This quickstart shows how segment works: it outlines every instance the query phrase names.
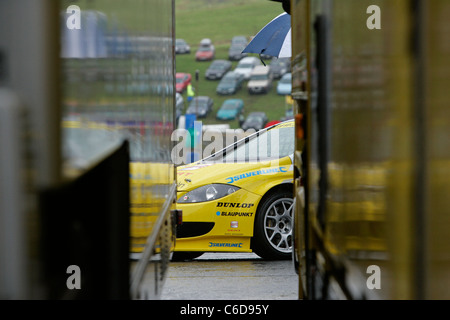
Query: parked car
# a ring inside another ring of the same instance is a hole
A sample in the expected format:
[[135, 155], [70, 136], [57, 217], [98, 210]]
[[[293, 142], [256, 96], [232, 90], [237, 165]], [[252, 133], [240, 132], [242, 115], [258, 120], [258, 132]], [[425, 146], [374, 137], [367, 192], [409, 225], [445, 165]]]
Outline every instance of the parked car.
[[233, 71], [229, 71], [223, 76], [218, 85], [216, 91], [217, 94], [222, 95], [234, 94], [235, 93], [240, 89], [242, 88], [242, 84], [244, 80], [244, 75]]
[[190, 53], [191, 50], [190, 47], [184, 39], [176, 39], [175, 44], [175, 53], [178, 54], [186, 54]]
[[239, 114], [243, 112], [244, 107], [244, 103], [242, 99], [228, 99], [223, 102], [223, 103], [218, 112], [217, 111], [216, 119], [221, 120], [234, 120]]
[[248, 42], [247, 38], [244, 36], [236, 36], [232, 38], [232, 39], [228, 54], [229, 60], [233, 61], [237, 61], [242, 59], [243, 58], [248, 56], [248, 54], [246, 53], [242, 53], [242, 52], [245, 48], [247, 46]]
[[279, 58], [273, 57], [270, 63], [270, 66], [273, 76], [274, 79], [279, 79], [285, 74], [289, 72], [290, 72], [291, 61], [290, 58]]
[[231, 61], [238, 61], [245, 57], [249, 56], [247, 55], [249, 54], [241, 52], [245, 49], [246, 45], [237, 44], [235, 45], [230, 46], [228, 53], [228, 59]]
[[248, 44], [248, 40], [246, 36], [240, 35], [236, 36], [234, 36], [231, 41], [231, 43], [232, 45], [237, 44], [241, 44], [246, 45]]
[[244, 79], [247, 80], [249, 79], [252, 71], [255, 67], [256, 66], [258, 66], [262, 64], [260, 60], [256, 57], [250, 56], [252, 57], [246, 57], [240, 60], [234, 71], [243, 75], [244, 75]]
[[196, 60], [199, 61], [210, 61], [214, 59], [215, 55], [215, 48], [210, 39], [206, 38], [200, 42], [200, 45], [196, 53]]
[[271, 89], [272, 85], [272, 75], [269, 66], [257, 66], [253, 69], [251, 73], [249, 82], [248, 82], [247, 86], [249, 93], [267, 93]]
[[231, 70], [232, 65], [230, 61], [224, 60], [218, 59], [220, 60], [215, 60], [213, 61], [205, 72], [205, 75], [206, 79], [213, 80], [221, 79], [229, 70]]
[[268, 119], [265, 113], [263, 112], [253, 112], [248, 115], [248, 116], [242, 125], [242, 130], [247, 130], [252, 128], [256, 130], [257, 131], [261, 129], [265, 126], [268, 121]]
[[176, 92], [181, 93], [183, 93], [186, 89], [189, 83], [191, 82], [192, 78], [191, 74], [187, 73], [176, 73]]
[[277, 94], [282, 95], [290, 95], [292, 90], [292, 80], [291, 73], [287, 73], [283, 75], [283, 76], [280, 80], [277, 85]]
[[213, 102], [212, 98], [211, 98], [207, 96], [197, 96], [192, 99], [186, 112], [186, 114], [195, 114], [199, 118], [203, 118], [207, 116], [212, 110]]
[[[202, 160], [177, 168], [177, 180], [178, 184], [176, 209], [183, 210], [183, 224], [177, 231], [173, 260], [192, 259], [201, 255], [205, 252], [253, 252], [266, 259], [291, 259], [293, 243], [293, 195], [292, 191], [293, 175], [292, 171], [295, 133], [294, 120], [247, 136]], [[278, 147], [277, 152], [272, 153], [268, 146], [273, 145], [272, 139]]]

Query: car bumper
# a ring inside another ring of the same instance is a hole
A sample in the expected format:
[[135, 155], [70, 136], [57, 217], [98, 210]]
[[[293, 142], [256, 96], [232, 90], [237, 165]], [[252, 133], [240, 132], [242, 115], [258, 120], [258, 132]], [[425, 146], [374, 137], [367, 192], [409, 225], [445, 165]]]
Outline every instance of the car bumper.
[[230, 90], [216, 90], [216, 93], [222, 95], [230, 95], [235, 93], [237, 91], [233, 89]]
[[207, 78], [205, 79], [212, 80], [216, 80], [221, 78], [221, 75], [214, 74], [210, 74], [205, 76]]
[[[260, 200], [260, 196], [245, 190], [241, 189], [232, 194], [217, 200], [199, 203], [194, 203], [184, 204], [177, 203], [176, 208], [183, 211], [183, 224], [180, 228], [176, 241], [174, 251], [231, 252], [251, 252], [250, 245], [250, 241], [253, 234], [254, 219], [256, 214], [257, 205]], [[179, 192], [177, 197], [181, 197], [185, 193]]]
[[248, 90], [250, 93], [266, 93], [268, 90], [268, 88], [264, 87], [249, 87]]

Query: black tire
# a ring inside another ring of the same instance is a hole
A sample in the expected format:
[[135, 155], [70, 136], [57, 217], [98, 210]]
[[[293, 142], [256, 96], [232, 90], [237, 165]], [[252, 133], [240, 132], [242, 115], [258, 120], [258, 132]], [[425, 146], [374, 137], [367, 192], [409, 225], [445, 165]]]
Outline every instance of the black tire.
[[252, 249], [257, 255], [265, 259], [272, 260], [280, 260], [291, 259], [292, 255], [293, 239], [292, 228], [293, 230], [293, 193], [286, 190], [282, 190], [271, 194], [262, 200], [258, 208], [254, 226], [254, 235], [252, 241]]
[[173, 252], [172, 256], [171, 261], [176, 262], [188, 261], [192, 260], [201, 256], [205, 252], [180, 252], [176, 251], [178, 252]]

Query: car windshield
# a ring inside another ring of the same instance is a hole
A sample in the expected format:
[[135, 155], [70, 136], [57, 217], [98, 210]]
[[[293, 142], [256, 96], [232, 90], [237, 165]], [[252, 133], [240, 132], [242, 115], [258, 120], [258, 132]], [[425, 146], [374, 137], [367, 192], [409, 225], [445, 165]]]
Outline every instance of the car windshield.
[[223, 79], [220, 83], [220, 85], [234, 85], [236, 82], [236, 80], [232, 79]]
[[244, 36], [240, 37], [242, 36], [238, 36], [233, 38], [232, 39], [232, 44], [245, 44], [247, 43], [247, 39]]
[[200, 107], [207, 106], [208, 101], [205, 99], [196, 99], [194, 98], [190, 104], [190, 107], [194, 107], [198, 106]]
[[253, 116], [251, 116], [245, 121], [249, 123], [253, 123], [257, 122], [262, 123], [263, 121], [264, 120], [260, 117], [256, 116], [251, 117]]
[[204, 46], [206, 47], [200, 47], [198, 50], [198, 51], [203, 52], [211, 51], [211, 48], [208, 46]]
[[238, 104], [235, 102], [231, 102], [233, 103], [227, 103], [222, 106], [222, 109], [225, 110], [235, 110], [237, 108]]
[[238, 68], [248, 69], [246, 68], [253, 68], [253, 66], [254, 65], [250, 64], [242, 63], [244, 64], [240, 64], [239, 63]]
[[209, 69], [216, 70], [221, 70], [225, 68], [225, 65], [223, 64], [212, 64], [209, 68]]
[[273, 67], [283, 67], [287, 65], [287, 62], [280, 60], [276, 60], [272, 62], [271, 62], [270, 66]]
[[291, 82], [291, 77], [283, 77], [280, 81], [281, 83], [286, 84], [290, 84]]
[[293, 122], [288, 122], [269, 130], [251, 136], [240, 141], [224, 150], [220, 151], [205, 159], [203, 161], [222, 162], [245, 162], [271, 160], [282, 158], [293, 154], [294, 150], [294, 127]]
[[260, 81], [267, 80], [268, 78], [268, 76], [263, 74], [261, 75], [253, 75], [251, 76], [251, 80]]
[[234, 73], [230, 73], [224, 74], [226, 75], [222, 78], [225, 80], [234, 80], [236, 79], [238, 74], [233, 72]]

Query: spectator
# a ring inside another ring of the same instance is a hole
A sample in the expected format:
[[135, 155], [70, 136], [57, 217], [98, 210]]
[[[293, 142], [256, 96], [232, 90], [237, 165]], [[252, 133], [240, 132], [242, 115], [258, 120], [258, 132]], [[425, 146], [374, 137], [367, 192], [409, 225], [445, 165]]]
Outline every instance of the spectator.
[[189, 83], [187, 87], [187, 101], [189, 102], [193, 99], [194, 95], [195, 95], [194, 90], [191, 83]]

